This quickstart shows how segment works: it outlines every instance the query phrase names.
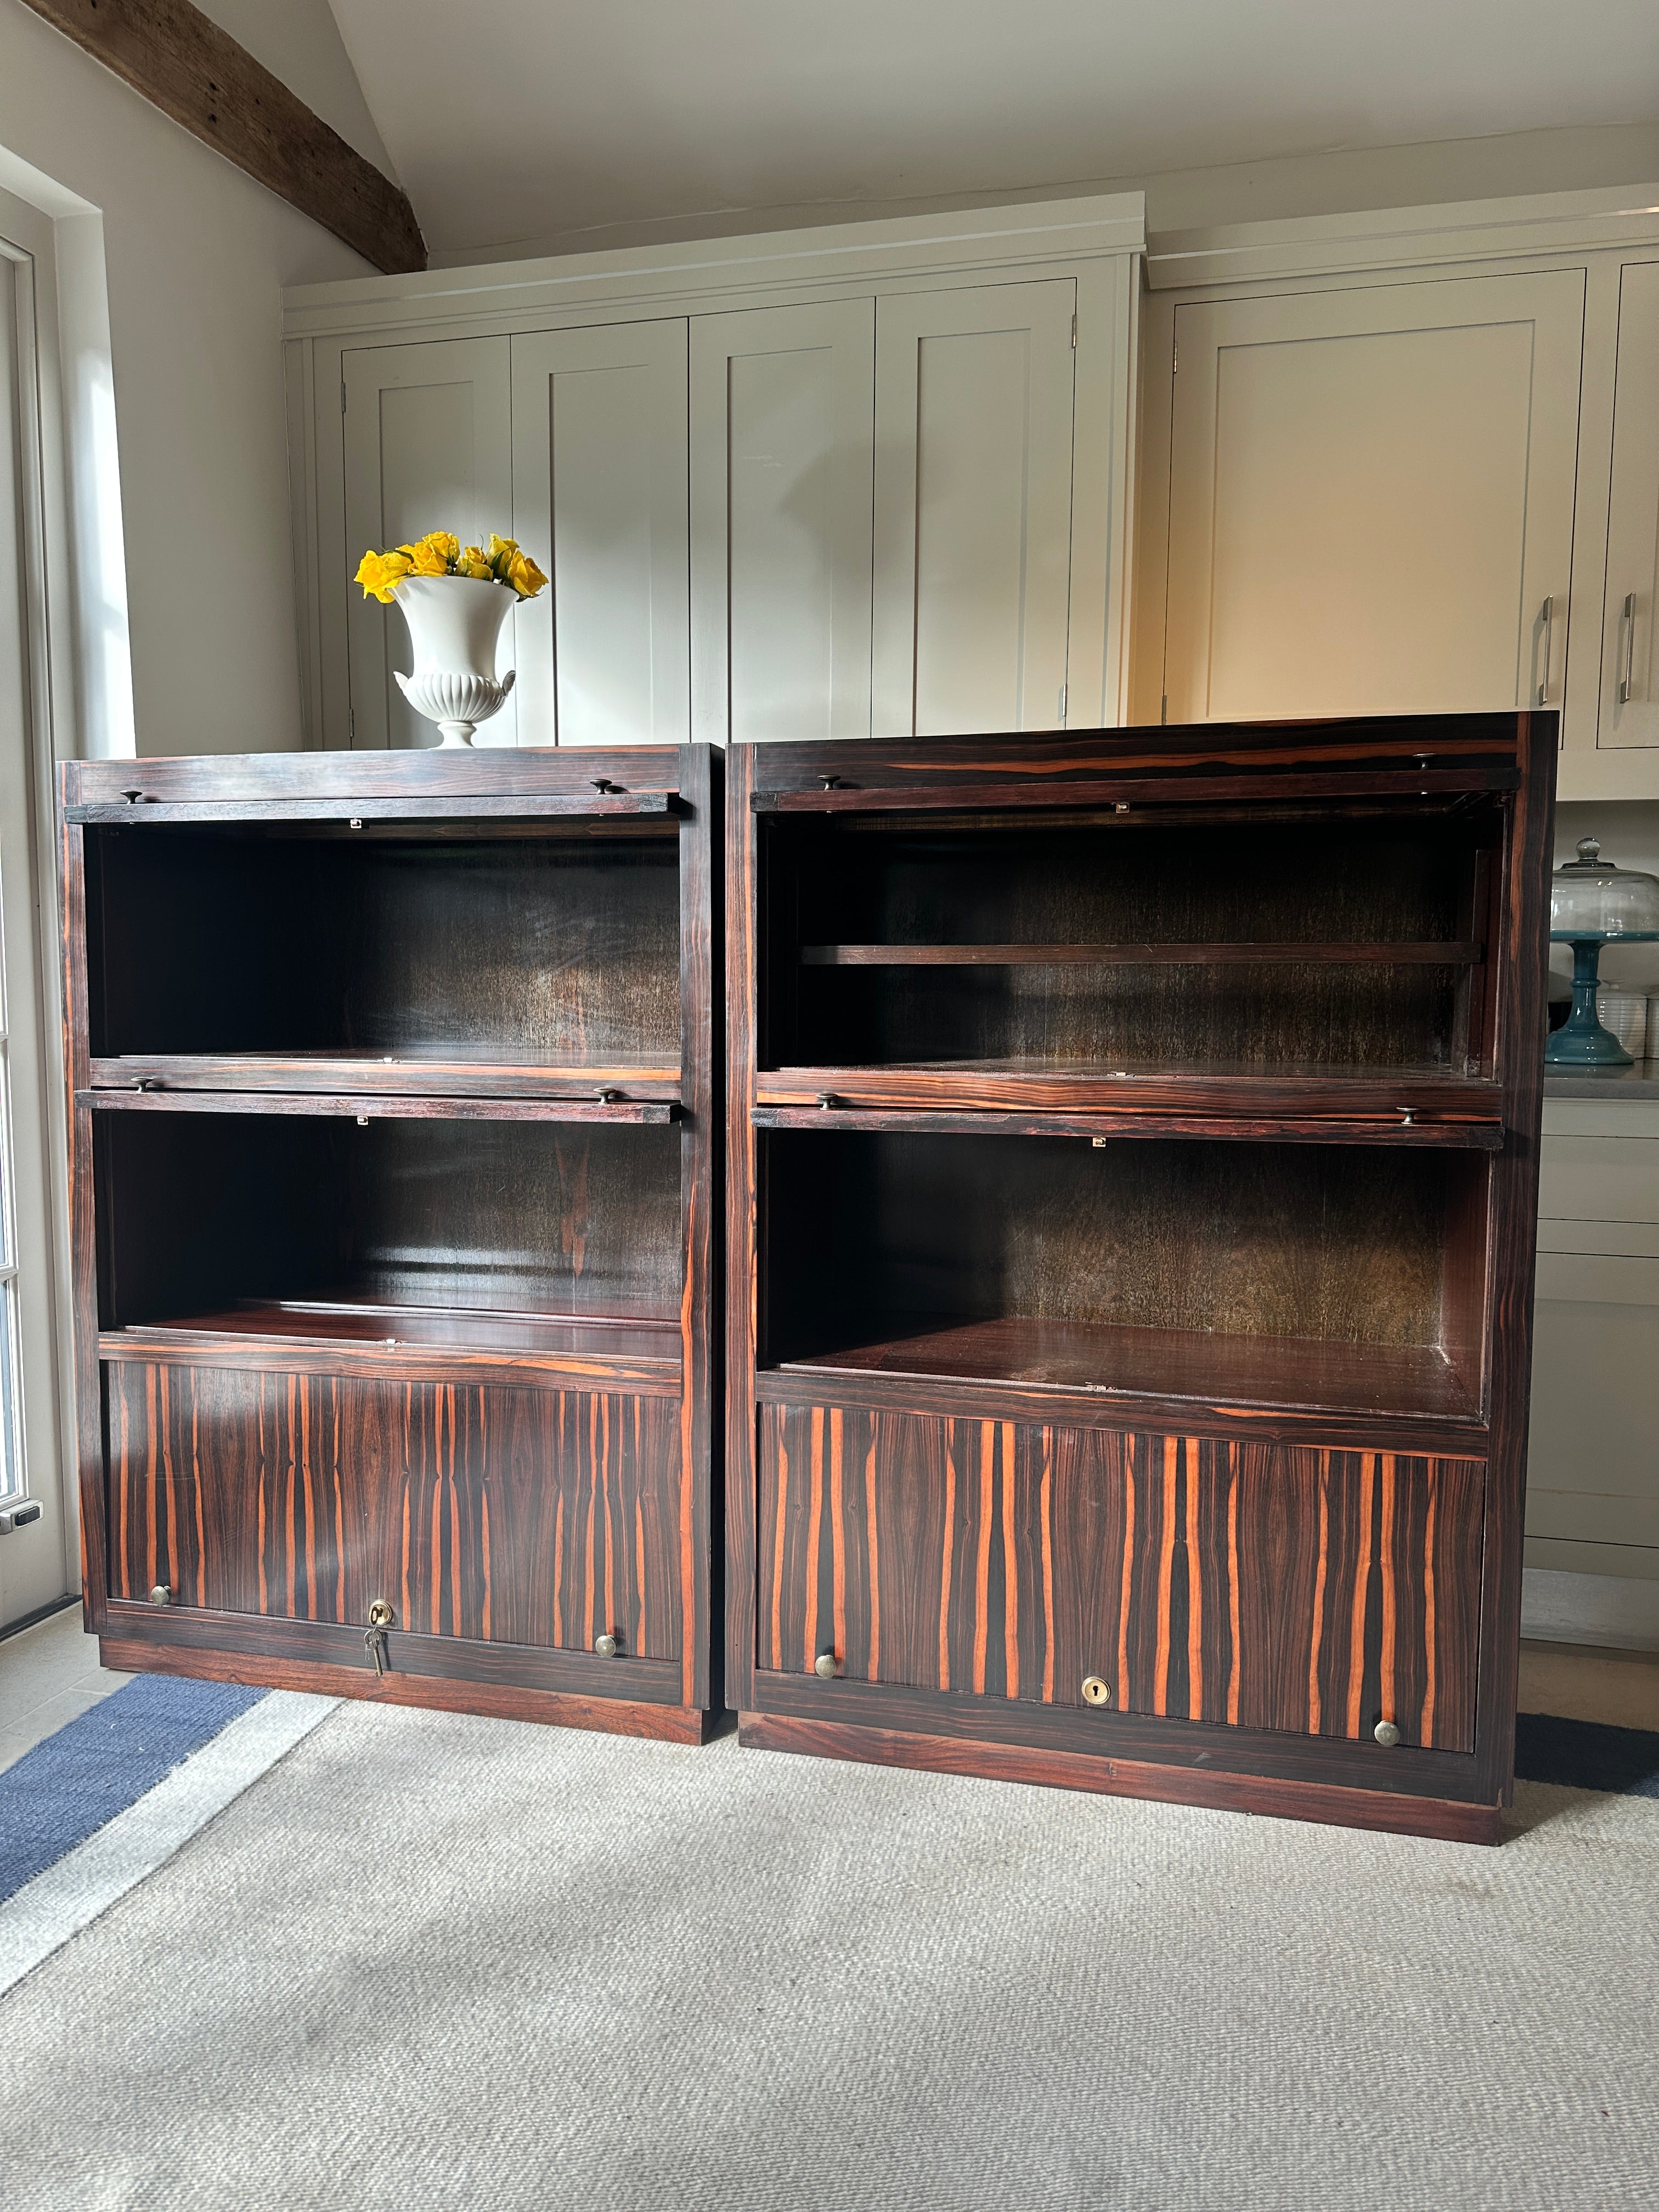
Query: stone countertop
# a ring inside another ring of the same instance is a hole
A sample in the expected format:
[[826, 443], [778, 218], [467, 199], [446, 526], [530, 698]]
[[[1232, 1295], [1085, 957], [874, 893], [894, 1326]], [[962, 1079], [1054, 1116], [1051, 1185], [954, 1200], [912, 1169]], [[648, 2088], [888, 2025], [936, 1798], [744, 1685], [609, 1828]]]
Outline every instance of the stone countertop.
[[1543, 1086], [1545, 1098], [1560, 1098], [1581, 1101], [1597, 1099], [1611, 1103], [1659, 1103], [1659, 1061], [1646, 1060], [1629, 1066], [1600, 1070], [1557, 1068], [1546, 1065]]

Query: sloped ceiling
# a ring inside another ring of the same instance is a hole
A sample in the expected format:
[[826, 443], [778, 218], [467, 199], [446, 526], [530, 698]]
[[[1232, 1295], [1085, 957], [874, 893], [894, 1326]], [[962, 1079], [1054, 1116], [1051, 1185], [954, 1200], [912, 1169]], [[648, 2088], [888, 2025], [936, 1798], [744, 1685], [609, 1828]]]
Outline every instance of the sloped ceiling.
[[437, 257], [632, 242], [661, 225], [734, 228], [733, 217], [847, 220], [870, 206], [1025, 191], [1343, 148], [1379, 146], [1659, 118], [1659, 0], [331, 0], [371, 112]]

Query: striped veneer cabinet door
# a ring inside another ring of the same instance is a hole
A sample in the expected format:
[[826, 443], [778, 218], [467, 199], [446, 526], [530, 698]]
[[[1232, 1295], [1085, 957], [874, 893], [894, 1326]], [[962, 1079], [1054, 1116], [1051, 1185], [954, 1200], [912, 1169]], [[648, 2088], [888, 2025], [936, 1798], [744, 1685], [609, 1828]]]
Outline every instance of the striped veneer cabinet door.
[[362, 1626], [374, 1600], [390, 1601], [406, 1629], [490, 1642], [587, 1650], [609, 1629], [630, 1656], [675, 1658], [682, 1644], [678, 1527], [680, 1406], [677, 1398], [131, 1361], [108, 1364], [110, 1595], [142, 1601], [156, 1583], [170, 1584], [180, 1606]]
[[835, 1652], [845, 1679], [1074, 1706], [1090, 1675], [1111, 1684], [1113, 1709], [1172, 1718], [1357, 1739], [1389, 1719], [1406, 1743], [1465, 1752], [1473, 1747], [1486, 1467], [1480, 1462], [935, 1417], [811, 1405], [762, 1409], [757, 1656], [763, 1670], [810, 1672], [820, 1653]]

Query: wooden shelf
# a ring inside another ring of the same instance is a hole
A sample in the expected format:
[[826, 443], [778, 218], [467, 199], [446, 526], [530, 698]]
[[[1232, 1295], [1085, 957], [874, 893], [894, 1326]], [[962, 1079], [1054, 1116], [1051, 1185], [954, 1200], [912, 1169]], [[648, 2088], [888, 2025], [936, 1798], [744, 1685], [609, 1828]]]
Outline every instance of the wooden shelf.
[[977, 1322], [926, 1322], [855, 1346], [778, 1362], [773, 1372], [781, 1376], [880, 1377], [1148, 1397], [1341, 1414], [1382, 1414], [1441, 1422], [1476, 1420], [1480, 1410], [1442, 1352], [1432, 1347], [1212, 1334], [1192, 1331], [1013, 1317]]
[[1193, 964], [1401, 965], [1474, 966], [1484, 958], [1484, 946], [1475, 942], [1330, 943], [1309, 941], [1285, 943], [1000, 943], [943, 945], [830, 944], [802, 945], [799, 964], [812, 967], [841, 967]]
[[[614, 789], [584, 793], [524, 792], [511, 794], [367, 795], [359, 793], [333, 800], [321, 796], [185, 799], [142, 790], [118, 799], [100, 799], [65, 805], [64, 817], [70, 825], [111, 827], [224, 824], [245, 834], [252, 828], [292, 824], [359, 833], [369, 825], [387, 829], [437, 827], [441, 834], [454, 836], [453, 823], [481, 825], [471, 834], [494, 836], [514, 820], [540, 823], [622, 817], [673, 822], [680, 809], [680, 795], [673, 790], [627, 791]], [[156, 781], [146, 763], [134, 770], [135, 782]]]
[[876, 1066], [786, 1066], [757, 1074], [755, 1103], [763, 1109], [802, 1108], [853, 1112], [988, 1113], [1099, 1115], [1153, 1114], [1268, 1124], [1304, 1119], [1373, 1120], [1380, 1134], [1403, 1133], [1403, 1115], [1501, 1130], [1504, 1088], [1491, 1079], [1453, 1075], [1445, 1067], [1378, 1068], [1194, 1062], [1188, 1066], [1013, 1060], [963, 1060]]
[[246, 1301], [225, 1310], [138, 1323], [99, 1334], [99, 1358], [195, 1365], [271, 1366], [280, 1370], [421, 1373], [460, 1369], [503, 1380], [559, 1380], [677, 1397], [682, 1380], [681, 1334], [678, 1320], [650, 1315], [568, 1316], [474, 1309], [410, 1307], [365, 1301]]
[[755, 1109], [750, 1120], [757, 1129], [811, 1131], [858, 1129], [909, 1133], [1074, 1137], [1103, 1145], [1109, 1140], [1172, 1139], [1344, 1145], [1376, 1144], [1497, 1152], [1502, 1149], [1504, 1131], [1498, 1121], [1395, 1115], [1185, 1114], [1152, 1109], [1121, 1112], [1059, 1112], [794, 1105]]
[[[333, 1050], [272, 1053], [149, 1054], [92, 1058], [88, 1065], [94, 1093], [234, 1093], [314, 1094], [356, 1099], [372, 1096], [425, 1099], [522, 1099], [597, 1106], [677, 1102], [682, 1085], [680, 1066], [554, 1065], [447, 1045], [418, 1053], [386, 1054]], [[599, 1101], [600, 1091], [617, 1093], [613, 1100]]]

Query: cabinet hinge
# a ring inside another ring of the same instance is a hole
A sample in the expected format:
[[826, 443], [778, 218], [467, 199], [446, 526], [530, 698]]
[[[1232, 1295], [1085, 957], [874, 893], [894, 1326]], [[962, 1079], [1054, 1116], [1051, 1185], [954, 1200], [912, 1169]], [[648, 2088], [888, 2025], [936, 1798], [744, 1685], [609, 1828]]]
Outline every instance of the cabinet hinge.
[[1167, 711], [1168, 706], [1167, 693], [1162, 696], [1161, 702], [1160, 725], [1167, 725]]
[[1178, 373], [1179, 360], [1178, 345], [1178, 337], [1173, 342], [1172, 355], [1172, 374]]
[[343, 379], [341, 385], [340, 392], [342, 412], [343, 416], [347, 412], [347, 392], [345, 385]]
[[355, 746], [355, 707], [349, 708], [349, 743]]
[[1072, 349], [1076, 350], [1078, 341], [1078, 325], [1079, 322], [1078, 313], [1074, 309], [1071, 325], [1071, 343]]
[[1057, 718], [1061, 723], [1066, 720], [1068, 691], [1068, 684], [1062, 683], [1058, 694]]

